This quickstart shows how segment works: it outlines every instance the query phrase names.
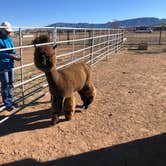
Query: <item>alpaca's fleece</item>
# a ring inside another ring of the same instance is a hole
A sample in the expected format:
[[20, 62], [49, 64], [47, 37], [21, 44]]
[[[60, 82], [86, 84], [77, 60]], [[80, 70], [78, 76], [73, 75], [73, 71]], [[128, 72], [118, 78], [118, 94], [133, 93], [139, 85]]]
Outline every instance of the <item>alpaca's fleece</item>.
[[[81, 98], [83, 102], [83, 107], [88, 108], [88, 107], [93, 101], [96, 94], [94, 85], [93, 84], [91, 78], [92, 74], [91, 71], [90, 66], [87, 65], [83, 63], [78, 63], [57, 71], [56, 68], [56, 60], [55, 49], [51, 46], [40, 46], [35, 48], [34, 59], [35, 64], [37, 68], [45, 72], [46, 77], [49, 85], [49, 89], [52, 97], [52, 108], [54, 112], [53, 114], [52, 121], [53, 124], [57, 122], [58, 120], [59, 115], [62, 110], [64, 110], [65, 116], [67, 120], [69, 120], [73, 117], [75, 110], [75, 104], [76, 106], [74, 93], [77, 92], [79, 93]], [[40, 41], [43, 42], [47, 42], [49, 41], [47, 37], [46, 36], [42, 37], [36, 38], [34, 42], [34, 44], [40, 43]]]

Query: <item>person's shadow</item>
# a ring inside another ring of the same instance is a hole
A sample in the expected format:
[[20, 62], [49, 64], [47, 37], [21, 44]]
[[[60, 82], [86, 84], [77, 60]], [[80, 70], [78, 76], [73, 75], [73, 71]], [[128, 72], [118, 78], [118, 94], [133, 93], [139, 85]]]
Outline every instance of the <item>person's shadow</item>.
[[[29, 112], [21, 114], [16, 114], [14, 115], [8, 120], [4, 123], [0, 124], [0, 137], [2, 136], [16, 132], [26, 131], [31, 130], [40, 129], [48, 127], [51, 127], [51, 119], [52, 113], [51, 109], [44, 109], [42, 110], [38, 110], [33, 112]], [[76, 106], [76, 113], [80, 113], [82, 111], [80, 105]], [[60, 119], [59, 123], [66, 121], [65, 118], [60, 118]], [[1, 116], [0, 119], [6, 118]], [[63, 111], [61, 115], [62, 117], [63, 113]]]

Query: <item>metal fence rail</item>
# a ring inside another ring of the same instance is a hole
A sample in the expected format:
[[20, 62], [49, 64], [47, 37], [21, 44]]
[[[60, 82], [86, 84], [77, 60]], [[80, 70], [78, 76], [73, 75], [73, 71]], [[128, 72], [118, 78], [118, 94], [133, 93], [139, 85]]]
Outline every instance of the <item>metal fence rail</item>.
[[[57, 27], [13, 27], [15, 31], [12, 37], [16, 45], [14, 48], [6, 48], [0, 49], [0, 52], [9, 50], [16, 49], [21, 58], [20, 64], [17, 63], [14, 69], [16, 77], [15, 76], [14, 93], [15, 100], [24, 106], [29, 103], [43, 95], [47, 90], [47, 84], [44, 73], [42, 73], [35, 68], [33, 61], [33, 56], [34, 46], [31, 41], [37, 36], [44, 34], [49, 35], [51, 41], [47, 43], [37, 44], [37, 46], [57, 44], [57, 57], [58, 61], [57, 66], [57, 70], [61, 69], [74, 63], [79, 62], [83, 62], [91, 65], [92, 66], [105, 58], [108, 59], [111, 53], [117, 53], [123, 46], [124, 30], [120, 29], [99, 29], [79, 28]], [[4, 110], [2, 99], [0, 99], [0, 113]], [[0, 123], [2, 123], [9, 118], [0, 119]], [[27, 33], [30, 37], [26, 38]], [[5, 27], [0, 27], [1, 28]]]

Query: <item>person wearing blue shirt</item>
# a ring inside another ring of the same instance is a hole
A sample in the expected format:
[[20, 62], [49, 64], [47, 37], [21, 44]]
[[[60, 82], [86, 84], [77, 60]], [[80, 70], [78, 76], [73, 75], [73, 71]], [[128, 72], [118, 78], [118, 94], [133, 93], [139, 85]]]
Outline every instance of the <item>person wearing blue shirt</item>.
[[[14, 60], [19, 60], [21, 59], [16, 56], [16, 50], [12, 49], [11, 50], [1, 51], [0, 52], [0, 76], [1, 88], [2, 100], [7, 110], [10, 111], [14, 109], [17, 105], [14, 101], [13, 95], [12, 93], [14, 78]], [[10, 34], [12, 31], [11, 24], [7, 22], [4, 22], [0, 25], [4, 27], [0, 29], [0, 49], [11, 48], [15, 47], [14, 46], [14, 43], [11, 37], [10, 38]]]

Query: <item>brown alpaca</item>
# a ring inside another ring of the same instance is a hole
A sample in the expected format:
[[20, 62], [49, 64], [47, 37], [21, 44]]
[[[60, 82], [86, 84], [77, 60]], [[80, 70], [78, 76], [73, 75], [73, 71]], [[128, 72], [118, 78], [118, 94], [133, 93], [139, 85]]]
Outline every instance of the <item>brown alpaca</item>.
[[[45, 73], [48, 83], [50, 92], [52, 97], [52, 110], [53, 108], [52, 124], [56, 124], [59, 120], [59, 116], [61, 111], [64, 110], [66, 120], [71, 120], [75, 112], [75, 105], [76, 107], [74, 92], [78, 92], [83, 102], [83, 103], [82, 107], [86, 109], [87, 109], [89, 105], [93, 102], [95, 95], [96, 95], [95, 88], [91, 80], [92, 75], [91, 72], [90, 66], [87, 65], [83, 63], [78, 63], [57, 71], [56, 68], [56, 64], [55, 45], [54, 47], [50, 46], [37, 46], [39, 47], [35, 47], [34, 58], [34, 60], [36, 67]], [[49, 41], [48, 37], [46, 36], [43, 36], [36, 38], [33, 43], [36, 44], [47, 42]]]

